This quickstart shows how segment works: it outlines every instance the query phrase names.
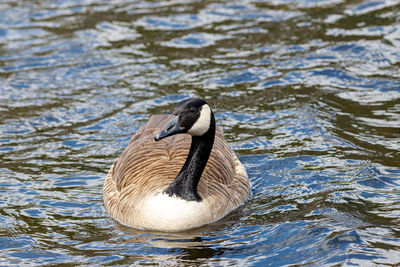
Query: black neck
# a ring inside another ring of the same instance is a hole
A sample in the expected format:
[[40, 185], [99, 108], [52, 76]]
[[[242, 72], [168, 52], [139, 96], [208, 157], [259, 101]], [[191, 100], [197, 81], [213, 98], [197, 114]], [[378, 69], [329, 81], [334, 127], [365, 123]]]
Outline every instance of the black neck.
[[213, 146], [215, 134], [215, 119], [213, 113], [211, 113], [210, 128], [203, 136], [192, 136], [192, 142], [188, 156], [180, 172], [171, 184], [163, 192], [171, 196], [176, 196], [188, 201], [201, 201], [202, 199], [197, 190], [198, 183], [205, 168]]

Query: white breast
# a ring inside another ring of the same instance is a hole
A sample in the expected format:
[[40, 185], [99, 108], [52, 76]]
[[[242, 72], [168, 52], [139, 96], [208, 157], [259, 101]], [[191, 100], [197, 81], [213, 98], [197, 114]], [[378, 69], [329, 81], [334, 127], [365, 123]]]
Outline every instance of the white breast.
[[210, 221], [210, 215], [205, 208], [203, 202], [189, 201], [184, 200], [177, 197], [171, 197], [164, 193], [159, 193], [149, 198], [143, 203], [143, 208], [141, 212], [141, 220], [148, 229], [154, 228], [163, 231], [172, 231], [189, 229], [198, 227]]

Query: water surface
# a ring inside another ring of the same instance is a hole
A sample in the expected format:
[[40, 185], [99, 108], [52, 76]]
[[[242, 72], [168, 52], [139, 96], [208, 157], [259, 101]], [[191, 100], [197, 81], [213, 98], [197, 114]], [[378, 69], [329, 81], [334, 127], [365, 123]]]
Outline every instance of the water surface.
[[[150, 265], [155, 264], [287, 266], [380, 265], [394, 266], [400, 264], [400, 5], [397, 0], [359, 1], [334, 0], [208, 1], [156, 1], [46, 0], [42, 1], [6, 0], [0, 4], [0, 265], [37, 265], [69, 264], [74, 265]], [[195, 230], [174, 234], [134, 230], [123, 226], [109, 218], [102, 204], [102, 184], [110, 166], [123, 150], [132, 135], [153, 114], [170, 112], [178, 101], [193, 96], [207, 99], [232, 146], [247, 169], [252, 185], [252, 196], [243, 206], [222, 220]]]

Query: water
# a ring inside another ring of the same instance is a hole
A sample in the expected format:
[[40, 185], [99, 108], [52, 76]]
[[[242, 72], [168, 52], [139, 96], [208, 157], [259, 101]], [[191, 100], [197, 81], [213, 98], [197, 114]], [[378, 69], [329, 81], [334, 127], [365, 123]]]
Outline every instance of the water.
[[[288, 266], [355, 265], [400, 265], [400, 5], [397, 0], [357, 1], [334, 0], [206, 1], [43, 0], [2, 0], [0, 7], [0, 265], [53, 265], [57, 264], [84, 265], [145, 265], [152, 264]], [[110, 166], [127, 144], [132, 134], [154, 114], [169, 112], [178, 101], [191, 96], [202, 97], [210, 103], [229, 141], [247, 168], [252, 185], [252, 196], [243, 206], [222, 220], [195, 230], [174, 234], [134, 230], [120, 225], [109, 217], [102, 205], [102, 184]]]

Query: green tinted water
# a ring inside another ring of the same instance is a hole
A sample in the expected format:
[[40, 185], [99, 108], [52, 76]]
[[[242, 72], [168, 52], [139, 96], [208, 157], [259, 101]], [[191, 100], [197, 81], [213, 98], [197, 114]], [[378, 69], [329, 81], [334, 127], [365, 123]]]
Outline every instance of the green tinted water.
[[[0, 7], [0, 261], [2, 265], [18, 264], [125, 265], [131, 264], [242, 265], [271, 266], [294, 265], [395, 265], [400, 263], [399, 219], [400, 213], [400, 21], [398, 1], [330, 1], [292, 0], [220, 2], [216, 1], [45, 1], [1, 1]], [[154, 114], [169, 112], [178, 101], [191, 96], [202, 97], [210, 103], [229, 141], [247, 168], [252, 184], [252, 196], [245, 205], [222, 220], [193, 231], [173, 234], [140, 231], [121, 226], [109, 217], [102, 206], [102, 184], [110, 166], [127, 144], [132, 134]]]

